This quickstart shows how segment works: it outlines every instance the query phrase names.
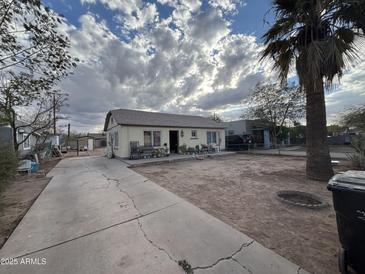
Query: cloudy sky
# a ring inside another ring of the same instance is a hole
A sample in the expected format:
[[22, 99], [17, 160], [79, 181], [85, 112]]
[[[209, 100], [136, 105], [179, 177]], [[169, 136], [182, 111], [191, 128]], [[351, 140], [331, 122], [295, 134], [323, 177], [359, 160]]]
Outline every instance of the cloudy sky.
[[[81, 60], [74, 74], [61, 82], [61, 86], [69, 95], [69, 107], [62, 109], [69, 118], [73, 129], [82, 132], [98, 131], [102, 129], [105, 116], [108, 110], [116, 108], [126, 108], [187, 114], [209, 115], [215, 112], [227, 120], [238, 119], [242, 112], [242, 101], [257, 82], [276, 78], [269, 63], [260, 63], [261, 36], [274, 20], [270, 10], [270, 0], [156, 0], [152, 1], [136, 0], [48, 0], [44, 3], [65, 17], [67, 24], [63, 27], [71, 39], [72, 53]], [[338, 86], [326, 96], [328, 117], [330, 122], [335, 120], [335, 114], [354, 104], [365, 103], [365, 61], [360, 60], [354, 67], [348, 70]]]

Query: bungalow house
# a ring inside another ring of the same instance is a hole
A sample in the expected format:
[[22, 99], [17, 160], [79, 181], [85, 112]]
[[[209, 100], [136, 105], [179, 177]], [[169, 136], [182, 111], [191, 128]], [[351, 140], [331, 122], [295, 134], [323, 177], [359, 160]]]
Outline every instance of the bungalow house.
[[108, 151], [112, 151], [116, 157], [125, 158], [130, 156], [130, 146], [131, 142], [138, 142], [139, 146], [152, 147], [166, 147], [172, 153], [178, 153], [179, 147], [183, 145], [194, 148], [198, 145], [205, 144], [216, 146], [221, 150], [225, 150], [225, 133], [223, 124], [201, 116], [181, 115], [123, 109], [116, 109], [108, 112], [105, 121], [104, 130], [107, 134], [107, 145]]

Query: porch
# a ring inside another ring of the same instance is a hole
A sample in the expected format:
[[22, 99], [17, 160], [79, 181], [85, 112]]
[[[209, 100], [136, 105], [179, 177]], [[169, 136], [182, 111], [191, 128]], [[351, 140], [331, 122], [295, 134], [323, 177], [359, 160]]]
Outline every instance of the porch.
[[156, 164], [170, 162], [184, 161], [191, 160], [202, 160], [206, 158], [210, 158], [223, 156], [235, 154], [237, 152], [225, 151], [222, 151], [218, 152], [203, 154], [193, 154], [189, 155], [179, 154], [175, 154], [173, 153], [168, 156], [159, 158], [151, 158], [131, 159], [133, 160], [127, 159], [120, 159], [120, 160], [128, 165], [128, 167], [133, 167], [147, 165], [152, 164]]

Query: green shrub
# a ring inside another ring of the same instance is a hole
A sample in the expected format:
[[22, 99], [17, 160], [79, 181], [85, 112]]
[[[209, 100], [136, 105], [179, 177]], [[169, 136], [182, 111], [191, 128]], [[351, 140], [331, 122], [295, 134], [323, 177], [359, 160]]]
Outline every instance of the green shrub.
[[352, 162], [352, 164], [355, 168], [364, 169], [365, 169], [365, 138], [364, 136], [360, 136], [358, 137], [353, 139], [351, 143], [355, 150], [355, 153], [351, 153], [347, 154], [348, 159]]
[[11, 145], [5, 146], [7, 145], [0, 145], [0, 191], [2, 191], [9, 182], [12, 178], [13, 179], [16, 173], [17, 165], [18, 161], [17, 160], [16, 154], [14, 151], [13, 147]]

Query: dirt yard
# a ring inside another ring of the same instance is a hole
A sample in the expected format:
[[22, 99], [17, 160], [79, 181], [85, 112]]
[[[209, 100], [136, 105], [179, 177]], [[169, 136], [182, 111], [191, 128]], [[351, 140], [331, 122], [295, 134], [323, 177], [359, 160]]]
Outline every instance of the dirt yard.
[[36, 199], [51, 179], [45, 176], [61, 159], [53, 159], [43, 163], [39, 171], [29, 175], [25, 173], [18, 175], [14, 181], [10, 183], [8, 187], [0, 194], [0, 249], [21, 220]]
[[[299, 157], [246, 155], [238, 154], [219, 158], [191, 161], [179, 162], [137, 167], [133, 170], [142, 174], [158, 184], [182, 197], [211, 214], [253, 238], [268, 248], [278, 253], [314, 274], [331, 274], [338, 273], [337, 262], [337, 249], [339, 245], [335, 215], [332, 204], [331, 192], [326, 189], [326, 183], [305, 180], [305, 158]], [[330, 207], [322, 209], [312, 209], [302, 208], [285, 204], [276, 199], [275, 193], [280, 190], [298, 190], [315, 194], [321, 197], [330, 204]], [[339, 166], [336, 171], [347, 167]]]

